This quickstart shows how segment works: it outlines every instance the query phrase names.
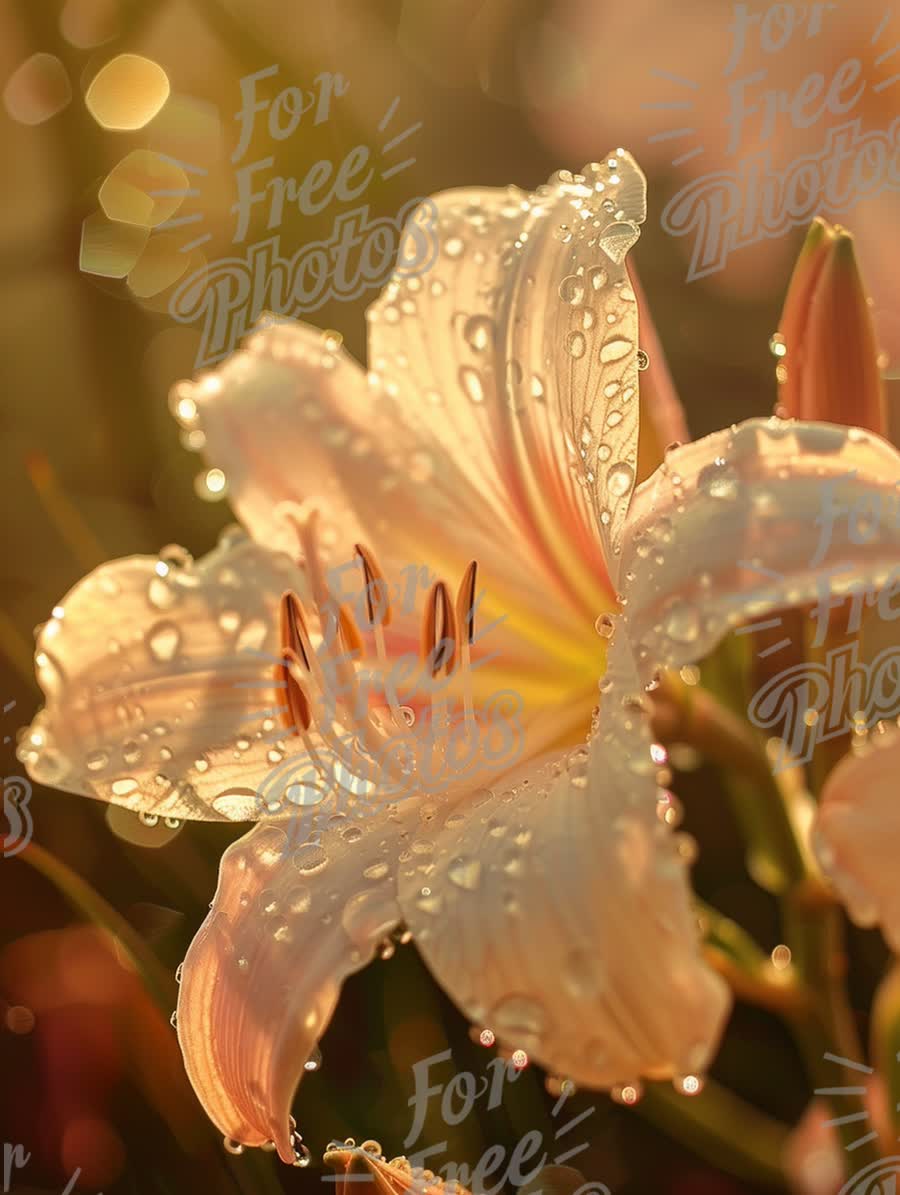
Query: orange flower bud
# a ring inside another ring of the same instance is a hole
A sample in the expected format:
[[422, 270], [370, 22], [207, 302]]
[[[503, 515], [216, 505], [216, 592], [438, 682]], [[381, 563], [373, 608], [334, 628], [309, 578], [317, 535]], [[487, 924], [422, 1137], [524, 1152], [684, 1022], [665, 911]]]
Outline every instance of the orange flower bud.
[[778, 332], [772, 339], [771, 348], [779, 362], [777, 372], [781, 413], [788, 417], [862, 427], [881, 435], [887, 435], [886, 405], [873, 319], [854, 251], [853, 237], [845, 230], [816, 217], [810, 229], [791, 278]]

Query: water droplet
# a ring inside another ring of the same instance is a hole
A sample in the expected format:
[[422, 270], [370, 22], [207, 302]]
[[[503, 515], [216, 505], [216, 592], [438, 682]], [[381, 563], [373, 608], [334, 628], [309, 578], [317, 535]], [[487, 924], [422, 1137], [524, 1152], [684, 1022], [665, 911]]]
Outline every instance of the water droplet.
[[459, 857], [451, 861], [448, 870], [448, 877], [456, 886], [466, 890], [473, 891], [478, 887], [481, 875], [481, 864], [478, 859]]
[[778, 970], [784, 970], [790, 965], [792, 957], [792, 953], [789, 947], [783, 944], [775, 946], [771, 954], [771, 960], [774, 967]]
[[648, 354], [644, 349], [639, 349], [636, 355], [637, 367], [639, 371], [646, 371], [650, 365], [650, 359]]
[[226, 610], [219, 615], [218, 622], [221, 629], [227, 634], [232, 634], [237, 631], [240, 625], [240, 614], [233, 610]]
[[160, 662], [169, 662], [174, 658], [178, 651], [181, 641], [181, 632], [178, 626], [170, 621], [161, 621], [152, 626], [147, 634], [147, 642], [151, 655]]
[[225, 1149], [228, 1153], [237, 1156], [244, 1154], [244, 1146], [231, 1138], [225, 1137], [223, 1140], [223, 1144]]
[[322, 1064], [322, 1055], [320, 1049], [316, 1045], [304, 1065], [304, 1069], [308, 1072], [313, 1072], [319, 1070]]
[[494, 1045], [495, 1041], [495, 1034], [490, 1028], [484, 1028], [479, 1035], [479, 1040], [482, 1045], [486, 1047], [490, 1047]]
[[227, 481], [226, 476], [220, 468], [211, 468], [197, 475], [194, 485], [195, 491], [199, 497], [207, 501], [219, 501], [225, 497], [227, 490]]
[[608, 275], [605, 269], [599, 266], [589, 267], [586, 275], [594, 291], [599, 291], [608, 284]]
[[702, 488], [709, 496], [722, 501], [734, 501], [739, 495], [740, 482], [736, 471], [723, 459], [703, 468], [698, 477], [698, 487]]
[[459, 371], [459, 382], [464, 392], [473, 402], [480, 403], [484, 401], [485, 395], [481, 377], [477, 370], [469, 366], [462, 366]]
[[614, 1101], [631, 1107], [639, 1101], [643, 1093], [641, 1082], [635, 1081], [630, 1083], [617, 1085], [611, 1089], [611, 1096]]
[[86, 766], [91, 771], [99, 771], [109, 765], [109, 757], [105, 751], [97, 750], [90, 753], [86, 758]]
[[516, 1049], [511, 1056], [511, 1061], [514, 1067], [518, 1070], [524, 1069], [528, 1064], [528, 1056], [525, 1050], [521, 1049]]
[[467, 319], [463, 329], [463, 335], [466, 342], [473, 351], [483, 352], [492, 346], [495, 332], [493, 321], [485, 315], [475, 315]]
[[700, 1094], [704, 1085], [702, 1078], [693, 1074], [688, 1074], [676, 1078], [673, 1084], [678, 1092], [688, 1096], [694, 1096]]
[[632, 467], [623, 461], [609, 469], [607, 476], [607, 484], [610, 492], [617, 497], [621, 497], [628, 493], [634, 481], [634, 471]]
[[576, 331], [572, 331], [566, 336], [565, 343], [565, 347], [570, 356], [576, 359], [582, 358], [586, 350], [586, 341], [582, 332]]
[[465, 244], [461, 238], [456, 236], [448, 238], [444, 245], [444, 251], [446, 255], [451, 258], [457, 258], [464, 252]]
[[371, 880], [376, 880], [381, 879], [388, 875], [390, 870], [389, 865], [384, 862], [378, 862], [364, 869], [363, 874], [364, 878]]
[[597, 617], [594, 625], [597, 633], [603, 638], [608, 639], [612, 637], [615, 627], [615, 622], [612, 616], [608, 613], [604, 613]]
[[309, 889], [303, 886], [299, 886], [290, 890], [287, 897], [287, 903], [288, 909], [292, 914], [301, 915], [305, 913], [309, 910], [311, 903], [311, 894]]
[[308, 875], [317, 874], [325, 868], [328, 862], [328, 856], [323, 847], [312, 843], [307, 843], [299, 848], [292, 856], [292, 861], [297, 870], [302, 874]]
[[558, 292], [561, 299], [566, 302], [574, 305], [580, 303], [584, 297], [584, 282], [578, 275], [568, 275], [559, 285]]
[[700, 631], [700, 618], [697, 610], [681, 599], [675, 599], [669, 607], [664, 618], [663, 626], [666, 634], [676, 643], [689, 644], [693, 643], [698, 639]]
[[522, 995], [514, 994], [504, 998], [495, 1006], [490, 1015], [491, 1023], [495, 1025], [502, 1037], [523, 1043], [523, 1047], [536, 1052], [547, 1027], [547, 1018], [545, 1008], [533, 998]]
[[623, 359], [632, 350], [632, 341], [626, 338], [617, 336], [609, 339], [601, 346], [599, 357], [601, 363], [610, 363]]

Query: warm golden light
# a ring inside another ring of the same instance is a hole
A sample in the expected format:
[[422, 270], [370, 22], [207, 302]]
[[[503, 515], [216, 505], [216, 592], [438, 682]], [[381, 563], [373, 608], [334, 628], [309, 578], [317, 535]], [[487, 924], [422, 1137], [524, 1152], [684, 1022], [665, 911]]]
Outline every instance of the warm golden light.
[[62, 63], [56, 56], [46, 53], [36, 53], [20, 64], [9, 79], [3, 91], [4, 106], [12, 119], [26, 125], [35, 125], [45, 122], [68, 105], [71, 99], [72, 91], [68, 76]]
[[142, 128], [156, 116], [168, 98], [170, 90], [168, 77], [162, 67], [146, 57], [130, 54], [121, 54], [106, 64], [93, 79], [85, 96], [86, 106], [98, 124], [109, 130], [133, 130]]

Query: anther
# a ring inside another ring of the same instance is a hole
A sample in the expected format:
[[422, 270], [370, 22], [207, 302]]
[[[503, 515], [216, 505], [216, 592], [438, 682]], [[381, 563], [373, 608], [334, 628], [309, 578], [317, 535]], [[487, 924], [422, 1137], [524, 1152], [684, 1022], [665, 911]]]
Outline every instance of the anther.
[[345, 604], [341, 604], [338, 611], [340, 633], [346, 650], [350, 653], [363, 652], [363, 639], [352, 614]]
[[360, 558], [365, 576], [365, 592], [368, 618], [371, 626], [389, 626], [391, 621], [391, 613], [387, 583], [381, 570], [371, 552], [363, 544], [355, 544], [355, 551]]
[[477, 569], [477, 562], [473, 560], [468, 566], [461, 581], [456, 598], [456, 614], [457, 624], [461, 632], [465, 634], [468, 644], [472, 645], [474, 641], [474, 611]]
[[301, 682], [302, 666], [299, 658], [291, 648], [285, 648], [284, 653], [285, 665], [279, 665], [282, 677], [286, 683], [286, 690], [288, 709], [283, 718], [283, 724], [297, 734], [310, 729], [312, 721], [309, 699]]
[[279, 613], [280, 623], [280, 644], [284, 651], [290, 650], [299, 658], [308, 673], [310, 669], [311, 644], [302, 605], [296, 594], [291, 591], [287, 591], [281, 596]]
[[436, 678], [443, 668], [448, 676], [452, 673], [456, 655], [456, 620], [447, 585], [442, 581], [437, 581], [432, 587], [427, 600], [423, 629], [422, 644], [423, 655], [430, 666], [432, 678]]

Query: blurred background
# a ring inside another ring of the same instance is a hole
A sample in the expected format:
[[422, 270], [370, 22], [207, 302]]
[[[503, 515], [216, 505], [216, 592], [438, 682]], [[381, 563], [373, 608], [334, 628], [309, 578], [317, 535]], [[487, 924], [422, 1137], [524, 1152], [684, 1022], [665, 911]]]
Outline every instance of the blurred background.
[[[336, 218], [365, 204], [369, 221], [394, 217], [410, 200], [459, 185], [536, 187], [560, 166], [574, 171], [620, 144], [634, 152], [649, 177], [650, 213], [634, 255], [694, 437], [772, 407], [775, 388], [769, 343], [808, 215], [789, 227], [772, 192], [742, 190], [738, 216], [770, 235], [726, 255], [721, 268], [688, 282], [695, 235], [673, 236], [662, 227], [666, 206], [687, 189], [710, 238], [718, 186], [742, 187], [767, 152], [774, 172], [822, 157], [833, 129], [858, 120], [855, 136], [874, 135], [859, 161], [847, 157], [844, 206], [820, 209], [855, 232], [890, 376], [900, 368], [897, 207], [891, 124], [897, 115], [900, 22], [885, 0], [800, 6], [657, 0], [305, 0], [3, 0], [0, 4], [0, 136], [3, 154], [1, 492], [5, 516], [0, 618], [4, 775], [19, 775], [14, 736], [40, 703], [32, 665], [32, 630], [84, 573], [105, 559], [178, 543], [202, 555], [231, 518], [220, 479], [194, 454], [199, 436], [170, 417], [167, 394], [206, 354], [202, 321], [186, 322], [178, 288], [194, 277], [198, 306], [247, 275], [222, 263], [277, 235], [283, 259], [333, 235]], [[294, 1112], [314, 1160], [307, 1170], [290, 1170], [265, 1153], [230, 1156], [190, 1092], [171, 1025], [175, 969], [212, 899], [220, 853], [237, 832], [217, 825], [145, 826], [123, 812], [47, 790], [33, 793], [34, 844], [0, 860], [0, 1145], [20, 1143], [30, 1159], [6, 1189], [61, 1191], [80, 1167], [75, 1189], [96, 1192], [291, 1191], [322, 1182], [321, 1153], [330, 1137], [378, 1138], [389, 1157], [401, 1152], [411, 1124], [412, 1063], [450, 1047], [455, 1069], [483, 1073], [489, 1058], [406, 944], [350, 981], [322, 1048], [322, 1068], [303, 1081]], [[578, 1129], [589, 1146], [572, 1164], [614, 1192], [725, 1195], [778, 1188], [778, 1175], [746, 1158], [725, 1156], [701, 1118], [648, 1095], [633, 1108], [579, 1091], [566, 1114], [595, 1109]], [[743, 1125], [773, 1152], [810, 1099], [811, 1085], [777, 1020], [739, 1005], [713, 1074], [762, 1115]], [[676, 786], [702, 851], [694, 876], [704, 898], [743, 924], [767, 952], [779, 942], [772, 901], [746, 876], [739, 839], [710, 774], [679, 774]], [[478, 1105], [458, 1127], [447, 1128], [434, 1105], [419, 1145], [448, 1141], [435, 1162], [476, 1162], [492, 1143], [511, 1150], [526, 1130], [539, 1128], [552, 1153], [554, 1099], [530, 1066], [497, 1110]], [[373, 180], [351, 203], [333, 194], [315, 216], [256, 202], [237, 243], [241, 167], [273, 158], [251, 181], [256, 191], [274, 174], [300, 183], [318, 160], [340, 164], [357, 145], [370, 148]], [[365, 359], [364, 310], [385, 278], [354, 298], [329, 299], [305, 318], [341, 333], [350, 351]], [[878, 938], [853, 935], [862, 1009], [884, 962]], [[259, 72], [254, 95], [265, 102], [242, 145], [242, 80]]]

